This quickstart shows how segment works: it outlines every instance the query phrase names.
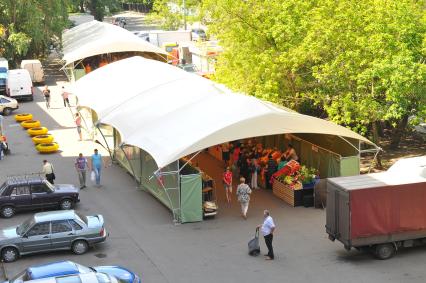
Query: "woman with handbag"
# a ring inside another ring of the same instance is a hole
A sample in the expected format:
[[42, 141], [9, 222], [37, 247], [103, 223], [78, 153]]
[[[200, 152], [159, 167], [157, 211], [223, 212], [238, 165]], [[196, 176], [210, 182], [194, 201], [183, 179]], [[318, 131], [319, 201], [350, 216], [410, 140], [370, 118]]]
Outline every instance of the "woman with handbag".
[[53, 165], [46, 160], [43, 160], [43, 162], [42, 173], [45, 174], [46, 179], [52, 184], [54, 184], [55, 177]]
[[249, 206], [251, 190], [250, 187], [244, 182], [246, 181], [244, 177], [240, 177], [240, 183], [237, 188], [237, 198], [241, 205], [241, 214], [244, 219], [247, 219], [247, 211]]

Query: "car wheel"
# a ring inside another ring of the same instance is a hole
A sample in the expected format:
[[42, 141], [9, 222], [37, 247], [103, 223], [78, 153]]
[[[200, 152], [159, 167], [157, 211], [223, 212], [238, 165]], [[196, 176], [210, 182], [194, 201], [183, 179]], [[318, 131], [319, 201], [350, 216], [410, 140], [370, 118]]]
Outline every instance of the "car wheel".
[[10, 115], [10, 114], [12, 111], [12, 109], [7, 107], [3, 109], [3, 115], [6, 116]]
[[73, 204], [73, 202], [69, 199], [66, 199], [62, 200], [60, 204], [60, 208], [63, 210], [68, 210], [72, 208]]
[[86, 253], [89, 247], [87, 242], [83, 240], [78, 240], [74, 242], [72, 246], [72, 250], [75, 254], [80, 255]]
[[11, 218], [15, 213], [15, 209], [11, 206], [6, 206], [1, 209], [1, 213], [4, 218]]
[[380, 244], [376, 246], [375, 250], [375, 254], [378, 259], [385, 260], [390, 258], [393, 257], [396, 251], [394, 244], [390, 243], [385, 243], [387, 244]]
[[3, 262], [13, 262], [17, 260], [19, 255], [19, 253], [17, 249], [13, 247], [7, 247], [3, 249], [1, 254]]

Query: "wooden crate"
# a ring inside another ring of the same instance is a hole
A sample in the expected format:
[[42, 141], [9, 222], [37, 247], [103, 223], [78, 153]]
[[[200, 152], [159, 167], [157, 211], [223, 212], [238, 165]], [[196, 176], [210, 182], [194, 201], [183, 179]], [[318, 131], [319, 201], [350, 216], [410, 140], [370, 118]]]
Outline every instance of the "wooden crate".
[[285, 202], [293, 207], [302, 205], [303, 198], [302, 194], [302, 190], [292, 190], [289, 185], [280, 182], [276, 180], [275, 180], [273, 184], [273, 194], [284, 201]]

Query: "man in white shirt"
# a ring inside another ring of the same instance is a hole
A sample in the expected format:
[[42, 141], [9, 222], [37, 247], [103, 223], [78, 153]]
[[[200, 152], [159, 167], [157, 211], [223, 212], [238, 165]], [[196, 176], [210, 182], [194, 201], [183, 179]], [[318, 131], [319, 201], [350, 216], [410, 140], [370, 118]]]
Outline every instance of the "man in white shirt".
[[51, 163], [50, 164], [47, 160], [43, 160], [43, 162], [42, 173], [45, 174], [46, 179], [52, 184], [54, 184], [55, 177], [54, 170], [54, 169]]
[[262, 235], [264, 236], [266, 246], [267, 246], [268, 250], [268, 254], [265, 255], [265, 260], [272, 260], [274, 259], [273, 246], [272, 248], [273, 233], [276, 227], [272, 218], [268, 210], [264, 210], [264, 220], [263, 224], [259, 225], [258, 228], [261, 228]]

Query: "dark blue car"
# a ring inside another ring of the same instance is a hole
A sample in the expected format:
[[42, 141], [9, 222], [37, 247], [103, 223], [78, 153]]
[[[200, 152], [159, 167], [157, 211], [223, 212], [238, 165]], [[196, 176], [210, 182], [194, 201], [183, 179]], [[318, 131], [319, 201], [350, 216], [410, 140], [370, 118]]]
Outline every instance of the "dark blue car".
[[110, 275], [114, 277], [121, 283], [140, 283], [141, 280], [136, 274], [125, 268], [117, 266], [107, 266], [87, 267], [71, 261], [61, 261], [30, 267], [20, 273], [10, 280], [5, 282], [10, 283], [16, 283], [24, 281], [46, 278], [68, 275], [85, 273], [96, 272], [104, 273]]

